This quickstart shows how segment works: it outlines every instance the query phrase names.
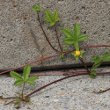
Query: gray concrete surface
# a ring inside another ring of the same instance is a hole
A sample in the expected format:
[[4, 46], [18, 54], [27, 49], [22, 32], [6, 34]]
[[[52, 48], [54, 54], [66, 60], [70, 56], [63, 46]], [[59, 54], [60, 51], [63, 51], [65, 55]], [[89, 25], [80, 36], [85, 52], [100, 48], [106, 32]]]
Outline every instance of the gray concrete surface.
[[[31, 102], [23, 105], [21, 107], [19, 110], [50, 110], [48, 109], [57, 110], [109, 110], [110, 108], [110, 91], [107, 92], [102, 94], [95, 94], [94, 91], [98, 91], [104, 89], [106, 89], [110, 87], [110, 76], [100, 76], [95, 79], [92, 79], [87, 76], [80, 76], [78, 77], [70, 78], [61, 82], [50, 86], [34, 95], [33, 96], [31, 99]], [[4, 86], [0, 86], [0, 95], [5, 96], [3, 97], [15, 96], [16, 94], [17, 93], [21, 91], [21, 88], [14, 87], [13, 84], [14, 80], [10, 79], [12, 78], [3, 77], [3, 75], [0, 79], [0, 84]], [[40, 87], [45, 84], [56, 79], [62, 78], [59, 76], [47, 77], [43, 77], [43, 75], [36, 83], [36, 88]], [[5, 103], [4, 102], [0, 100], [0, 110], [16, 110], [13, 104], [6, 105], [2, 105]], [[33, 89], [33, 87], [31, 87], [27, 86], [25, 92], [27, 92]]]
[[[40, 46], [40, 50], [43, 50], [43, 56], [48, 55], [46, 56], [54, 54], [53, 50], [49, 47], [42, 33], [38, 23], [36, 20], [36, 14], [32, 11], [31, 7], [36, 3], [40, 3], [41, 5], [44, 9], [48, 8], [53, 9], [58, 9], [62, 21], [62, 25], [66, 27], [72, 27], [75, 22], [79, 22], [81, 24], [82, 32], [85, 32], [89, 37], [89, 41], [85, 43], [83, 43], [83, 45], [90, 44], [110, 44], [110, 1], [108, 0], [18, 0], [0, 0], [0, 28], [1, 26], [0, 33], [0, 68], [16, 67], [17, 66], [27, 63], [29, 61], [36, 59], [40, 57], [41, 53], [36, 45], [35, 46], [34, 40], [30, 32], [30, 28], [32, 29], [36, 36], [36, 41]], [[106, 49], [91, 49], [86, 53], [86, 57], [87, 61], [89, 61], [92, 54], [93, 55], [94, 53], [99, 54], [103, 53]], [[56, 48], [58, 47], [58, 46], [55, 39], [54, 32], [53, 32], [45, 27], [47, 26], [45, 24], [44, 27], [51, 41]], [[63, 63], [59, 61], [59, 58], [58, 60], [50, 62], [48, 63], [53, 64], [59, 64]], [[74, 59], [70, 60], [68, 59], [66, 63], [74, 63]], [[63, 45], [63, 35], [61, 39]], [[27, 25], [29, 24], [30, 26]]]
[[[45, 8], [58, 9], [61, 17], [62, 23], [65, 27], [72, 27], [75, 22], [79, 22], [81, 24], [82, 32], [86, 32], [89, 37], [89, 41], [81, 45], [92, 44], [110, 44], [110, 0], [0, 0], [0, 57], [0, 68], [16, 67], [26, 63], [29, 61], [34, 60], [39, 58], [41, 53], [36, 45], [35, 46], [34, 40], [30, 32], [30, 27], [34, 31], [37, 41], [40, 46], [40, 50], [44, 50], [42, 55], [50, 55], [55, 54], [48, 45], [44, 38], [38, 23], [36, 20], [36, 14], [30, 8], [36, 3], [40, 3], [44, 9]], [[91, 79], [87, 76], [79, 76], [81, 77], [72, 78], [68, 79], [57, 84], [51, 86], [35, 95], [35, 96], [31, 98], [32, 103], [22, 106], [21, 110], [50, 110], [48, 109], [57, 110], [110, 110], [110, 91], [103, 94], [98, 95], [93, 93], [94, 89], [97, 91], [101, 89], [105, 89], [110, 87], [110, 76], [100, 76], [95, 79]], [[0, 79], [0, 96], [2, 95], [5, 97], [14, 96], [16, 92], [20, 91], [20, 88], [17, 88], [11, 85], [15, 81], [8, 77], [2, 76]], [[46, 83], [61, 77], [57, 76], [52, 77], [42, 77], [36, 82], [38, 87]], [[95, 55], [93, 53], [100, 54], [107, 50], [105, 49], [90, 49], [86, 54], [87, 61], [91, 60], [90, 59], [91, 55]], [[54, 33], [47, 29], [45, 24], [44, 28], [46, 31], [54, 46], [57, 47], [56, 41], [52, 38], [55, 38]], [[0, 110], [17, 110], [11, 105], [4, 106], [2, 101], [0, 99]], [[49, 62], [49, 64], [59, 64], [63, 63], [58, 60]], [[74, 60], [70, 60], [69, 57], [65, 63], [74, 63]], [[28, 86], [26, 90], [34, 88], [32, 88]], [[63, 45], [63, 35], [61, 39]]]

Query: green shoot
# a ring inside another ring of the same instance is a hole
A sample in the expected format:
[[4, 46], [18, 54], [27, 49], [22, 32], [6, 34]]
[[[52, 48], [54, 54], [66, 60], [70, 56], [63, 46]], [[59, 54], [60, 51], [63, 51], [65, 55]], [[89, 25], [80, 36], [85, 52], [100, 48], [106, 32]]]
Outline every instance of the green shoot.
[[60, 18], [59, 17], [58, 12], [59, 11], [55, 10], [53, 12], [49, 10], [46, 10], [45, 13], [45, 20], [48, 24], [49, 22], [50, 27], [56, 26], [55, 25], [58, 21], [59, 23]]
[[38, 13], [41, 11], [41, 8], [39, 4], [35, 4], [37, 5], [33, 5], [32, 10]]
[[91, 69], [90, 77], [95, 78], [96, 76], [96, 69], [100, 66], [102, 62], [105, 62], [110, 61], [110, 53], [106, 53], [108, 52], [104, 53], [103, 55], [98, 56], [98, 55], [93, 57], [92, 59], [93, 63], [93, 65]]
[[63, 29], [63, 32], [65, 36], [64, 43], [65, 41], [65, 44], [69, 45], [74, 47], [76, 51], [74, 51], [76, 52], [72, 54], [74, 55], [77, 60], [79, 58], [77, 57], [82, 57], [82, 56], [84, 52], [85, 51], [80, 51], [79, 43], [83, 41], [86, 41], [87, 39], [87, 35], [83, 34], [81, 34], [80, 29], [81, 31], [80, 26], [80, 25], [76, 23], [74, 26], [74, 29], [67, 28]]
[[76, 50], [79, 50], [79, 42], [81, 42], [87, 40], [87, 35], [83, 34], [81, 34], [80, 29], [80, 25], [76, 23], [74, 26], [74, 30], [72, 29], [67, 28], [63, 29], [63, 32], [65, 36], [64, 43], [65, 41], [65, 44], [74, 46]]
[[29, 85], [34, 85], [35, 84], [35, 80], [39, 77], [31, 76], [30, 78], [31, 67], [29, 66], [25, 66], [27, 67], [24, 67], [23, 71], [23, 75], [18, 74], [17, 72], [11, 71], [10, 73], [11, 77], [15, 79], [16, 80], [14, 84], [17, 86], [19, 86], [23, 84], [24, 83], [31, 84]]
[[15, 79], [15, 83], [13, 83], [17, 86], [21, 86], [22, 84], [22, 89], [21, 98], [23, 101], [25, 97], [24, 96], [24, 89], [26, 84], [33, 85], [35, 84], [35, 80], [39, 78], [38, 77], [32, 76], [30, 76], [31, 68], [29, 65], [25, 67], [24, 66], [23, 73], [22, 75], [21, 75], [14, 71], [12, 71], [10, 72], [10, 76]]

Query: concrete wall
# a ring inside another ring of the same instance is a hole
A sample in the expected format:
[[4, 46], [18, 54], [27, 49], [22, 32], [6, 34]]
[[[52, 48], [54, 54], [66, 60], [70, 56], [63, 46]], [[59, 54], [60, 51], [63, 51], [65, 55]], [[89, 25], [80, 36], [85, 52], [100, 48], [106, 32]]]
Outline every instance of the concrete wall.
[[[58, 9], [62, 21], [61, 25], [62, 24], [66, 27], [72, 27], [75, 22], [79, 22], [81, 24], [82, 32], [86, 33], [89, 37], [89, 41], [85, 43], [83, 43], [83, 45], [90, 44], [110, 44], [110, 0], [0, 0], [0, 68], [5, 68], [18, 66], [32, 60], [37, 59], [41, 56], [41, 52], [40, 50], [43, 50], [43, 55], [51, 55], [55, 53], [52, 50], [48, 45], [47, 41], [45, 39], [39, 26], [38, 21], [36, 21], [36, 13], [33, 12], [31, 8], [34, 4], [38, 3], [42, 4], [41, 5], [44, 9], [48, 8], [53, 9]], [[107, 50], [99, 49], [90, 49], [86, 54], [86, 58], [89, 62], [91, 55], [94, 55], [94, 53], [99, 54]], [[58, 47], [56, 42], [55, 39], [54, 32], [46, 28], [46, 24], [44, 27], [51, 41], [56, 48]], [[32, 29], [36, 36], [36, 41], [33, 39], [31, 32], [30, 34], [30, 29]], [[54, 64], [63, 63], [58, 60], [54, 62]], [[40, 46], [40, 49], [36, 46], [35, 42]], [[67, 63], [75, 63], [74, 62], [70, 62], [68, 59]], [[61, 42], [63, 37], [62, 35]], [[51, 64], [53, 63], [52, 61]]]

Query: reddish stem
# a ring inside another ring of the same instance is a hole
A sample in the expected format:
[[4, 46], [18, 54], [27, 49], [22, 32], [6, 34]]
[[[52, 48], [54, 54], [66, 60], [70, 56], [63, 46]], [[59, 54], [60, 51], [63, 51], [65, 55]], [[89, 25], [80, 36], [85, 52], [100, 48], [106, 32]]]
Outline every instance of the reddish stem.
[[60, 51], [63, 52], [63, 49], [60, 42], [57, 30], [57, 29], [56, 25], [55, 27], [56, 39], [57, 39], [59, 47], [60, 47]]
[[37, 14], [38, 16], [38, 20], [42, 31], [46, 39], [50, 46], [54, 51], [59, 52], [58, 50], [54, 48], [49, 39], [47, 36], [46, 32], [44, 30], [41, 22], [40, 19], [39, 13]]
[[42, 62], [40, 61], [45, 61], [52, 58], [59, 56], [57, 55], [58, 54], [54, 55], [42, 58], [42, 57], [35, 61], [31, 61], [31, 62], [16, 68], [11, 68], [5, 71], [1, 72], [0, 71], [0, 75], [1, 75], [8, 72], [22, 68], [26, 66], [26, 65], [30, 65], [35, 63], [40, 64]]
[[99, 48], [104, 47], [102, 48], [109, 47], [110, 47], [110, 45], [88, 45], [84, 46], [85, 50], [87, 48]]
[[[87, 75], [88, 73], [89, 72], [84, 72], [80, 73], [72, 72], [72, 75], [69, 75], [59, 79], [51, 82], [37, 89], [26, 95], [26, 97], [29, 97], [34, 94], [40, 91], [41, 90], [42, 90], [51, 85], [61, 81], [67, 79], [71, 77], [73, 77], [81, 75]], [[99, 74], [97, 75], [106, 74], [110, 74], [110, 72], [105, 72], [101, 73], [101, 72], [96, 74]]]
[[[31, 61], [31, 62], [16, 68], [11, 68], [5, 71], [1, 72], [0, 71], [0, 75], [8, 72], [22, 68], [26, 66], [27, 65], [36, 64], [34, 63], [40, 64], [42, 62], [55, 57], [59, 56], [61, 54], [56, 54], [54, 55], [53, 55], [45, 57], [42, 58], [42, 57], [37, 60]], [[82, 48], [82, 49], [86, 49], [87, 47], [90, 48], [104, 47], [110, 47], [109, 45], [94, 45], [90, 46], [87, 46]], [[70, 50], [68, 51], [63, 52], [64, 54], [65, 55], [70, 53], [75, 50]]]
[[28, 97], [41, 90], [51, 85], [61, 81], [65, 79], [67, 79], [71, 77], [76, 76], [87, 74], [88, 73], [82, 73], [78, 74], [75, 74], [67, 76], [64, 77], [49, 83], [37, 89], [26, 95], [26, 97]]
[[89, 75], [90, 71], [87, 66], [86, 63], [83, 58], [79, 57], [81, 58], [79, 58], [81, 62], [84, 66], [88, 73]]

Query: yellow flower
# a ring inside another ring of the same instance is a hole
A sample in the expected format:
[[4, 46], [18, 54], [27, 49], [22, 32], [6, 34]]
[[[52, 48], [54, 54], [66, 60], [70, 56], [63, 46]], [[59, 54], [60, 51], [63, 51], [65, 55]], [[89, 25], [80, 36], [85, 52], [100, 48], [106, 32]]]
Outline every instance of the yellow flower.
[[74, 51], [74, 55], [78, 57], [82, 54], [81, 53], [79, 50], [75, 50], [77, 51]]

